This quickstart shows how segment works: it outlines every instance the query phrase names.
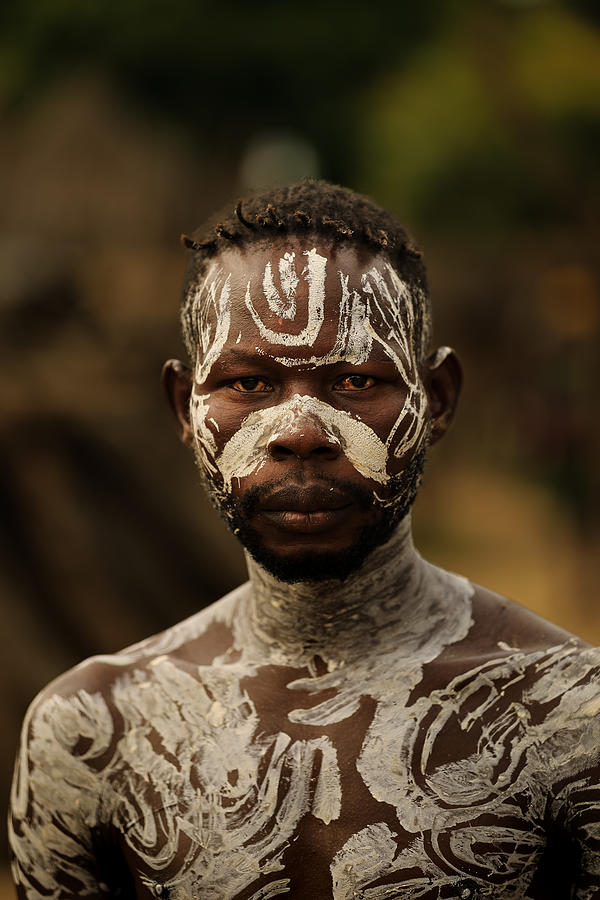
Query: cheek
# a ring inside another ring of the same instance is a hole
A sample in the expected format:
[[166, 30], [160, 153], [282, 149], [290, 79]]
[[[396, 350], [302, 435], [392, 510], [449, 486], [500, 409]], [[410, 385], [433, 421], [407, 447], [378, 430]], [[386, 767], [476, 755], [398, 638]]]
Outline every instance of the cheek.
[[401, 409], [389, 433], [386, 441], [389, 457], [389, 471], [394, 474], [401, 470], [410, 455], [420, 449], [428, 434], [429, 410], [427, 395], [419, 380], [408, 392]]
[[270, 458], [268, 448], [281, 426], [281, 411], [277, 406], [267, 409], [251, 413], [236, 430], [229, 431], [221, 445], [221, 451], [217, 460], [217, 465], [220, 472], [225, 490], [232, 492], [234, 478], [239, 481], [261, 470]]
[[197, 458], [211, 478], [220, 488], [231, 493], [233, 480], [244, 478], [263, 466], [267, 458], [267, 445], [277, 430], [279, 416], [277, 407], [241, 416], [238, 410], [233, 413], [224, 408], [218, 398], [211, 395], [199, 393], [192, 398], [191, 415]]
[[193, 431], [195, 447], [202, 463], [207, 470], [213, 473], [217, 471], [216, 460], [219, 451], [220, 435], [220, 427], [218, 422], [211, 413], [211, 394], [193, 393], [190, 404], [190, 417]]

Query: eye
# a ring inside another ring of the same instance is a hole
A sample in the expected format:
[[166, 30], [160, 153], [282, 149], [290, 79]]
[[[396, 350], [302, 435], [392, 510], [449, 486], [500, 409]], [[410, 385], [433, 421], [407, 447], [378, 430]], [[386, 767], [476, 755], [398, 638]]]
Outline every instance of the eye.
[[345, 376], [337, 381], [334, 385], [334, 389], [344, 391], [362, 391], [372, 387], [377, 381], [371, 376], [356, 373]]
[[230, 383], [233, 389], [243, 393], [252, 393], [269, 392], [273, 390], [272, 386], [267, 383], [264, 379], [258, 376], [246, 376], [238, 379]]

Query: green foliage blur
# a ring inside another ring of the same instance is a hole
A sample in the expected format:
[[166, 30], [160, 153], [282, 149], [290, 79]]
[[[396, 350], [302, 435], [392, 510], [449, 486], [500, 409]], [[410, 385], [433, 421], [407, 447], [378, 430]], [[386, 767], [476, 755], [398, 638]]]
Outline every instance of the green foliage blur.
[[318, 147], [324, 177], [358, 185], [395, 206], [415, 225], [495, 228], [516, 222], [531, 226], [578, 221], [588, 214], [598, 183], [597, 157], [600, 89], [598, 11], [592, 3], [561, 5], [530, 0], [482, 3], [430, 0], [423, 4], [306, 3], [293, 6], [273, 2], [220, 4], [199, 0], [103, 2], [99, 0], [14, 0], [4, 3], [0, 15], [0, 101], [5, 111], [31, 103], [67, 70], [92, 69], [102, 72], [120, 91], [188, 133], [197, 143], [219, 149], [234, 161], [252, 135], [266, 128], [294, 128]]

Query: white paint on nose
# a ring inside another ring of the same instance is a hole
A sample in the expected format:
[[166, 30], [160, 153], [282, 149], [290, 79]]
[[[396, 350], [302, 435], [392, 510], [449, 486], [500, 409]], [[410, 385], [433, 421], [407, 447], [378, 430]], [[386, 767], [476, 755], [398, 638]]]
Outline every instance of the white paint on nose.
[[287, 409], [283, 412], [277, 431], [273, 433], [267, 441], [267, 447], [272, 450], [276, 444], [280, 443], [286, 447], [286, 441], [291, 441], [294, 445], [296, 437], [305, 437], [307, 432], [312, 432], [314, 439], [322, 446], [327, 446], [341, 448], [340, 440], [335, 431], [328, 427], [321, 417], [312, 410], [307, 408], [304, 398], [297, 394], [289, 402]]
[[316, 422], [323, 430], [325, 440], [330, 444], [337, 444], [359, 473], [365, 477], [381, 483], [387, 482], [389, 478], [386, 469], [388, 453], [386, 446], [369, 426], [353, 417], [348, 413], [315, 398], [296, 394], [286, 403], [253, 412], [242, 423], [241, 428], [229, 439], [217, 460], [217, 465], [222, 475], [225, 488], [230, 491], [233, 478], [241, 479], [259, 470], [269, 458], [269, 446], [286, 432], [296, 428], [301, 433], [302, 424], [310, 421], [313, 426]]

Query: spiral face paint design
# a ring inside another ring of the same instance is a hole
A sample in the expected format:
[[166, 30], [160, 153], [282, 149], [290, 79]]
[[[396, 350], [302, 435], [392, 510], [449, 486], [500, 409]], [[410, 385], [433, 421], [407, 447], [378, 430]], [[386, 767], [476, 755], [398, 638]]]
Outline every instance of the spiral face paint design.
[[[225, 492], [231, 491], [233, 478], [243, 478], [260, 469], [268, 459], [268, 445], [282, 427], [301, 429], [305, 415], [317, 421], [333, 442], [337, 442], [361, 474], [383, 485], [389, 481], [388, 461], [392, 458], [401, 458], [419, 446], [425, 434], [427, 401], [418, 373], [414, 347], [415, 302], [420, 302], [387, 262], [363, 272], [359, 290], [349, 288], [349, 274], [337, 271], [337, 332], [333, 344], [325, 354], [310, 353], [322, 331], [325, 314], [327, 271], [328, 260], [314, 249], [304, 251], [305, 265], [299, 272], [295, 251], [286, 251], [276, 265], [269, 260], [258, 285], [247, 282], [243, 301], [255, 328], [255, 343], [259, 352], [285, 367], [314, 368], [344, 361], [355, 366], [367, 363], [376, 344], [395, 366], [406, 389], [404, 403], [388, 435], [382, 440], [366, 423], [315, 398], [297, 395], [292, 400], [251, 412], [222, 449], [218, 449], [219, 420], [210, 414], [212, 396], [201, 389], [217, 359], [232, 339], [231, 275], [214, 263], [194, 297], [199, 348], [191, 412], [199, 459], [211, 479], [220, 478]], [[302, 279], [306, 285], [306, 304], [298, 304], [297, 291]], [[290, 357], [281, 352], [287, 348], [306, 348], [306, 355]], [[278, 330], [269, 326], [274, 316], [278, 317]]]
[[[303, 273], [308, 284], [308, 298], [307, 325], [297, 334], [273, 331], [264, 325], [253, 304], [251, 287], [249, 281], [246, 292], [246, 305], [264, 341], [271, 344], [283, 344], [287, 346], [311, 346], [318, 336], [324, 320], [325, 283], [326, 271], [326, 258], [319, 255], [315, 248], [305, 253], [307, 257], [307, 265]], [[279, 269], [282, 274], [282, 287], [288, 303], [282, 302], [273, 282], [270, 262], [266, 265], [263, 283], [263, 290], [270, 309], [285, 318], [294, 321], [296, 309], [294, 296], [298, 281], [294, 266], [294, 253], [285, 253], [279, 264]]]

